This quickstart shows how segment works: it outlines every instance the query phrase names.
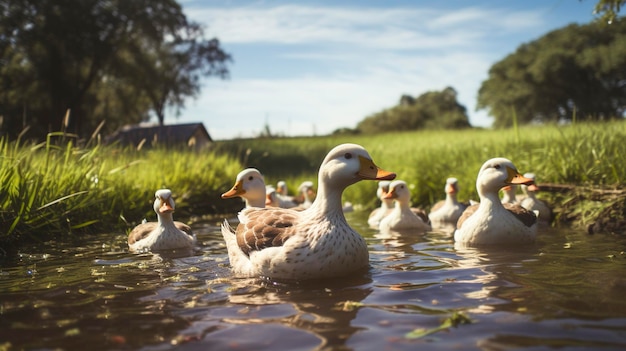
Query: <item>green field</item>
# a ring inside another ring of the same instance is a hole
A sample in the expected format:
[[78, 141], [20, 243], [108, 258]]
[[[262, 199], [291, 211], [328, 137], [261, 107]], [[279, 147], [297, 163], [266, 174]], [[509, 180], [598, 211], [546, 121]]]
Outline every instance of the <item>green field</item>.
[[[265, 175], [267, 184], [274, 184], [279, 180], [286, 180], [292, 193], [303, 180], [311, 180], [317, 183], [317, 170], [327, 151], [338, 144], [349, 142], [364, 145], [378, 166], [393, 172], [411, 185], [413, 205], [426, 208], [444, 196], [443, 187], [447, 177], [459, 178], [461, 200], [478, 199], [474, 186], [476, 174], [483, 162], [492, 157], [510, 158], [522, 173], [531, 172], [536, 173], [538, 183], [555, 183], [603, 187], [623, 187], [626, 177], [626, 121], [615, 122], [558, 126], [529, 126], [517, 129], [495, 130], [423, 131], [373, 135], [235, 140], [215, 142], [211, 149], [200, 153], [178, 150], [121, 148], [114, 145], [104, 146], [93, 140], [80, 147], [74, 137], [53, 132], [46, 143], [32, 144], [0, 139], [0, 243], [4, 244], [30, 239], [62, 238], [91, 232], [126, 231], [144, 218], [153, 219], [152, 203], [155, 189], [166, 187], [172, 189], [177, 203], [177, 218], [233, 213], [243, 204], [236, 200], [222, 200], [219, 195], [231, 187], [238, 172], [245, 167], [256, 167]], [[376, 207], [375, 182], [361, 182], [345, 190], [344, 198], [364, 211]], [[547, 194], [539, 194], [553, 202], [564, 200]]]

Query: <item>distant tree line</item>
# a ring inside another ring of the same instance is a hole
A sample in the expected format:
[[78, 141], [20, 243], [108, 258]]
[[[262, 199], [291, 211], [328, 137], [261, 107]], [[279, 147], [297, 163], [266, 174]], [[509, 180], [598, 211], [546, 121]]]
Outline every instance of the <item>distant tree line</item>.
[[[487, 79], [483, 82], [479, 90], [477, 108], [486, 110], [494, 118], [493, 127], [511, 127], [515, 121], [520, 124], [570, 121], [574, 119], [596, 121], [623, 118], [626, 111], [626, 19], [617, 19], [614, 11], [610, 24], [600, 21], [593, 21], [585, 25], [573, 24], [548, 33], [536, 40], [522, 45], [514, 52], [492, 66]], [[464, 128], [470, 126], [465, 107], [457, 102], [455, 88], [449, 87], [440, 92], [430, 91], [415, 98], [404, 94], [397, 105], [367, 117], [358, 124], [356, 130], [340, 129], [335, 133], [370, 133], [419, 129]], [[605, 10], [619, 11], [622, 0], [602, 0], [597, 5], [607, 6]], [[601, 19], [611, 15], [603, 13]]]
[[436, 129], [465, 128], [470, 126], [465, 107], [457, 102], [456, 98], [457, 94], [453, 88], [448, 87], [441, 91], [435, 91], [427, 92], [415, 98], [409, 95], [403, 95], [397, 105], [374, 114], [366, 118], [357, 124], [357, 128], [358, 132], [367, 134], [394, 131], [401, 131], [423, 129]]
[[[213, 75], [225, 78], [228, 74], [227, 64], [232, 58], [222, 49], [217, 38], [206, 39], [202, 26], [187, 19], [180, 4], [172, 0], [0, 0], [0, 134], [14, 137], [29, 126], [27, 137], [41, 139], [49, 132], [63, 129], [83, 136], [90, 135], [101, 122], [105, 121], [105, 130], [113, 130], [122, 125], [147, 120], [151, 113], [162, 123], [167, 108], [177, 111], [184, 106], [185, 99], [199, 94], [201, 77]], [[68, 110], [70, 118], [62, 124]]]
[[575, 118], [579, 120], [605, 120], [623, 117], [626, 110], [626, 20], [619, 19], [610, 24], [595, 21], [585, 25], [573, 24], [551, 32], [534, 41], [520, 46], [516, 51], [493, 65], [489, 71], [488, 79], [483, 82], [478, 95], [478, 108], [487, 110], [494, 119], [494, 127], [506, 127], [512, 125], [514, 117], [521, 123], [566, 121]]
[[[200, 91], [200, 78], [207, 76], [227, 77], [230, 55], [223, 50], [218, 39], [205, 37], [203, 26], [187, 19], [180, 4], [174, 0], [0, 0], [0, 134], [14, 138], [28, 127], [27, 138], [43, 139], [48, 132], [62, 130], [88, 137], [104, 120], [104, 132], [110, 132], [125, 124], [137, 123], [155, 115], [162, 124], [167, 109], [179, 113], [188, 98], [196, 96]], [[551, 32], [532, 42], [522, 45], [514, 52], [492, 66], [478, 93], [478, 108], [487, 110], [494, 119], [494, 127], [510, 127], [515, 117], [519, 123], [562, 121], [572, 119], [599, 120], [623, 118], [626, 108], [626, 22], [616, 17], [626, 0], [597, 0], [596, 10], [600, 20], [584, 25], [573, 25]], [[397, 105], [366, 117], [355, 129], [341, 129], [340, 133], [364, 133], [431, 128], [463, 128], [470, 127], [465, 107], [457, 102], [454, 87], [448, 87], [441, 91], [431, 91], [418, 96], [403, 95]], [[63, 120], [69, 110], [69, 120]]]

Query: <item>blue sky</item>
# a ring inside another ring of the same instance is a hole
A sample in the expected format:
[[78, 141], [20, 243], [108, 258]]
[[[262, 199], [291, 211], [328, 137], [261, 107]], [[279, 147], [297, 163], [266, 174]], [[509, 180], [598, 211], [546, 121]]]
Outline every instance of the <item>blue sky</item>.
[[574, 23], [587, 23], [594, 19], [593, 10], [596, 0], [534, 0], [504, 1], [500, 0], [346, 1], [257, 1], [185, 0], [181, 2], [188, 17], [205, 25], [207, 36], [220, 38], [222, 48], [233, 56], [229, 79], [210, 78], [204, 81], [200, 97], [189, 102], [178, 118], [171, 112], [165, 123], [203, 122], [214, 139], [257, 136], [268, 124], [273, 133], [291, 136], [300, 135], [323, 135], [343, 127], [354, 128], [359, 121], [372, 114], [396, 105], [403, 94], [414, 96], [451, 86], [458, 92], [457, 100], [466, 107], [472, 126], [491, 127], [492, 120], [484, 110], [475, 111], [477, 92], [491, 65], [515, 51], [519, 45], [532, 41], [552, 30]]

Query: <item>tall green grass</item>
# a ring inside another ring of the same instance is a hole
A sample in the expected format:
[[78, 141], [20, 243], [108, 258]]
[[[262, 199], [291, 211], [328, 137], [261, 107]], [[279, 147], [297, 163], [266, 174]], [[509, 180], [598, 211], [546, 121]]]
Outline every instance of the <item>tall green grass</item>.
[[[436, 201], [444, 197], [443, 188], [447, 177], [459, 178], [461, 200], [476, 199], [475, 181], [479, 168], [488, 158], [503, 157], [511, 159], [521, 172], [535, 172], [539, 183], [559, 183], [611, 187], [623, 187], [626, 177], [626, 142], [626, 121], [608, 123], [536, 126], [527, 126], [504, 130], [423, 131], [373, 135], [216, 141], [211, 150], [199, 153], [182, 150], [122, 148], [118, 146], [104, 146], [93, 140], [78, 148], [75, 136], [63, 133], [52, 133], [45, 143], [31, 144], [0, 139], [0, 245], [25, 238], [41, 239], [110, 230], [123, 231], [145, 218], [155, 220], [152, 203], [155, 189], [166, 187], [171, 188], [177, 201], [177, 217], [236, 212], [242, 205], [240, 201], [221, 200], [220, 194], [232, 187], [237, 172], [246, 167], [256, 167], [265, 175], [267, 184], [274, 184], [279, 180], [286, 180], [292, 193], [303, 180], [311, 180], [316, 184], [319, 165], [329, 150], [339, 144], [349, 142], [363, 145], [380, 167], [397, 173], [399, 179], [407, 181], [412, 189], [412, 205], [428, 209]], [[376, 183], [364, 181], [347, 188], [343, 198], [365, 209], [372, 209], [378, 204], [375, 195]], [[593, 210], [582, 209], [586, 214]]]
[[[266, 182], [272, 183], [285, 178], [293, 192], [302, 179], [317, 181], [317, 169], [326, 152], [337, 144], [349, 142], [363, 145], [369, 152], [378, 166], [398, 173], [398, 178], [407, 181], [412, 189], [412, 205], [428, 208], [436, 201], [444, 197], [443, 188], [447, 177], [458, 177], [461, 190], [459, 196], [461, 200], [479, 199], [474, 186], [478, 171], [485, 161], [494, 157], [510, 158], [522, 173], [531, 172], [536, 173], [538, 183], [560, 183], [580, 185], [623, 186], [626, 178], [626, 164], [623, 157], [626, 152], [626, 121], [559, 125], [525, 126], [512, 129], [494, 130], [481, 129], [450, 131], [422, 131], [373, 135], [341, 136], [268, 140], [242, 140], [221, 142], [220, 150], [238, 158], [247, 165], [259, 168], [266, 175]], [[372, 182], [361, 182], [345, 190], [345, 200], [373, 209], [376, 203], [375, 194], [376, 185]]]
[[171, 188], [177, 202], [177, 215], [186, 216], [195, 211], [199, 214], [214, 213], [228, 206], [219, 203], [224, 188], [232, 186], [232, 181], [240, 168], [239, 163], [229, 157], [210, 152], [198, 153], [165, 149], [137, 150], [96, 144], [90, 147], [77, 147], [73, 135], [52, 132], [46, 142], [38, 144], [26, 144], [0, 139], [0, 243], [5, 244], [24, 239], [42, 239], [96, 231], [113, 230], [122, 231], [146, 218], [156, 220], [152, 205], [155, 190], [166, 187]]

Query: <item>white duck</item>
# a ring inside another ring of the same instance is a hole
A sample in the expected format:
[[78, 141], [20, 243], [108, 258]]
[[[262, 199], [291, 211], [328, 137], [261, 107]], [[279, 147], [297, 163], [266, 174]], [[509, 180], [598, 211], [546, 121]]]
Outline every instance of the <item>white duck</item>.
[[480, 198], [480, 203], [469, 207], [463, 214], [458, 222], [454, 237], [456, 242], [468, 245], [513, 244], [525, 244], [532, 243], [536, 237], [537, 227], [537, 219], [534, 213], [526, 210], [520, 206], [512, 205], [506, 208], [501, 202], [498, 193], [501, 188], [510, 184], [528, 184], [533, 181], [522, 176], [510, 160], [503, 158], [493, 158], [484, 163], [477, 176], [476, 185], [477, 191]]
[[380, 206], [371, 212], [368, 218], [368, 223], [371, 227], [375, 228], [379, 228], [380, 221], [393, 210], [394, 206], [394, 199], [389, 199], [383, 198], [389, 191], [390, 181], [379, 181], [376, 193], [381, 202]]
[[317, 196], [310, 208], [300, 211], [278, 208], [253, 208], [245, 209], [239, 213], [240, 223], [235, 232], [225, 220], [222, 226], [222, 234], [227, 246], [231, 267], [235, 275], [249, 277], [259, 276], [283, 279], [311, 279], [342, 276], [367, 267], [369, 263], [369, 257], [367, 245], [363, 237], [349, 226], [343, 214], [341, 200], [344, 189], [350, 185], [365, 179], [374, 180], [393, 179], [396, 174], [379, 169], [373, 162], [367, 151], [361, 146], [354, 144], [342, 144], [332, 149], [324, 159], [319, 170]]
[[294, 196], [290, 196], [288, 193], [288, 188], [286, 182], [283, 180], [281, 180], [277, 182], [276, 191], [276, 195], [280, 200], [281, 204], [282, 202], [286, 203], [281, 207], [287, 208], [294, 207], [299, 205]]
[[299, 206], [305, 209], [309, 208], [312, 204], [315, 197], [314, 183], [311, 181], [305, 181], [300, 184], [298, 189], [299, 197], [301, 197], [302, 201]]
[[266, 188], [263, 175], [256, 168], [246, 168], [237, 175], [235, 183], [231, 189], [220, 196], [224, 199], [236, 197], [240, 197], [244, 199], [246, 208], [251, 207], [256, 207], [263, 208], [266, 204]]
[[172, 192], [168, 189], [160, 189], [155, 192], [155, 199], [153, 207], [157, 215], [158, 222], [147, 222], [137, 225], [129, 234], [128, 239], [129, 251], [137, 252], [182, 249], [189, 249], [193, 248], [197, 241], [189, 226], [181, 222], [174, 221], [172, 213], [175, 211], [175, 203], [172, 197]]
[[457, 196], [459, 190], [458, 181], [456, 178], [451, 177], [446, 180], [446, 184], [444, 189], [446, 196], [445, 200], [442, 200], [434, 204], [428, 215], [432, 227], [436, 229], [444, 229], [455, 228], [458, 220], [463, 212], [467, 207], [467, 205], [459, 202]]
[[276, 188], [271, 185], [266, 185], [266, 206], [278, 207], [283, 208], [295, 208], [298, 204], [291, 200], [285, 198], [279, 194]]
[[395, 203], [393, 210], [388, 215], [381, 219], [379, 227], [381, 231], [394, 231], [413, 230], [422, 232], [431, 231], [431, 226], [427, 223], [410, 208], [410, 190], [406, 182], [402, 180], [395, 180], [389, 184], [389, 192], [382, 197], [385, 199], [393, 199]]
[[288, 196], [288, 188], [285, 181], [283, 180], [281, 180], [277, 182], [276, 190], [279, 195], [287, 197]]
[[552, 211], [548, 205], [544, 202], [536, 197], [536, 192], [539, 191], [539, 187], [536, 185], [534, 173], [527, 173], [523, 176], [533, 180], [532, 184], [526, 185], [522, 185], [522, 191], [526, 196], [521, 202], [521, 206], [531, 211], [537, 211], [540, 223], [549, 224], [552, 219]]
[[506, 204], [519, 204], [521, 200], [523, 197], [523, 195], [518, 195], [517, 192], [517, 186], [515, 185], [508, 185], [506, 186], [505, 186], [501, 189], [503, 193], [501, 200], [501, 203]]

